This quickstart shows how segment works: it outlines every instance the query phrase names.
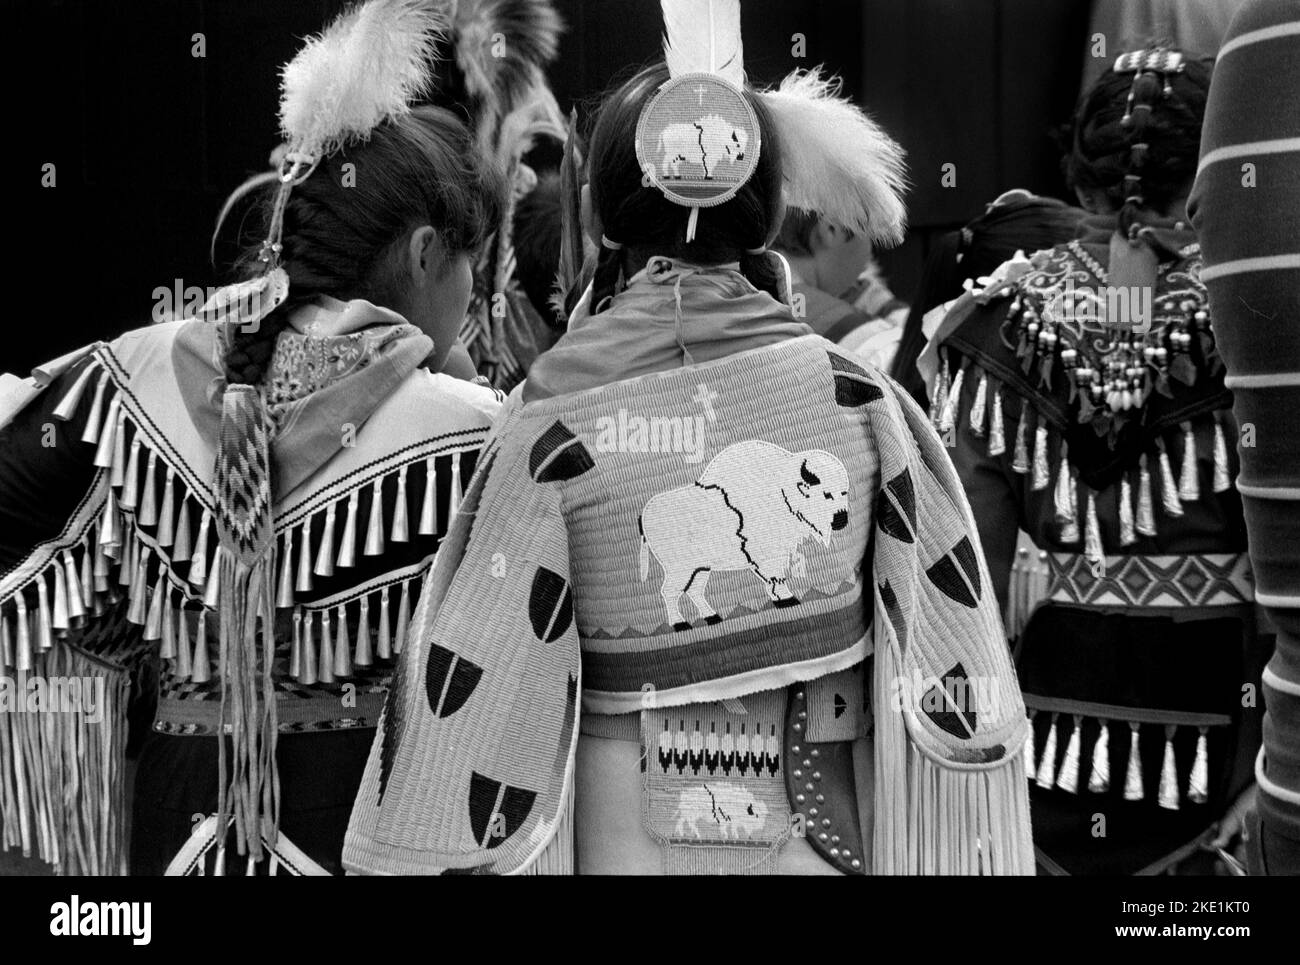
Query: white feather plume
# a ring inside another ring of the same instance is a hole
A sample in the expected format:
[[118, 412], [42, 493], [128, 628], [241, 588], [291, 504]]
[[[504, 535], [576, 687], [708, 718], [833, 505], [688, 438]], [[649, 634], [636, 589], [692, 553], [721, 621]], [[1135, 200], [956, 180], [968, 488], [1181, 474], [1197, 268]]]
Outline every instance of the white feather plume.
[[786, 181], [786, 200], [790, 206], [811, 211], [830, 221], [880, 243], [896, 244], [902, 242], [907, 214], [901, 196], [906, 186], [904, 153], [900, 145], [853, 103], [841, 97], [838, 78], [823, 78], [819, 67], [808, 71], [796, 71], [787, 76], [777, 89], [760, 94], [772, 117], [781, 148]]
[[541, 70], [537, 68], [532, 88], [520, 95], [516, 106], [500, 120], [495, 157], [503, 170], [510, 170], [521, 157], [533, 149], [539, 137], [547, 136], [562, 144], [567, 137], [568, 127], [564, 116]]
[[740, 7], [740, 0], [661, 0], [664, 23], [664, 53], [670, 76], [675, 77], [688, 73], [715, 73], [742, 89], [745, 83]]
[[371, 0], [344, 13], [319, 35], [309, 39], [297, 56], [283, 69], [280, 115], [282, 133], [292, 149], [318, 158], [329, 154], [350, 141], [363, 140], [382, 122], [409, 113], [412, 100], [428, 90], [437, 47], [448, 31], [445, 5], [434, 0]]

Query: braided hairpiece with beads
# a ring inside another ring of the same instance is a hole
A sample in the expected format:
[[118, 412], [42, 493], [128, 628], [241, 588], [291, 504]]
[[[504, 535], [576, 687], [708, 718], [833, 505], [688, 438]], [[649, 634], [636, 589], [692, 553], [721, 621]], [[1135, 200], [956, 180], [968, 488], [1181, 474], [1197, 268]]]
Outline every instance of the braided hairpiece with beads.
[[446, 33], [446, 13], [431, 0], [370, 0], [343, 13], [321, 34], [310, 39], [283, 71], [279, 124], [288, 150], [277, 162], [274, 181], [262, 174], [254, 184], [277, 183], [266, 238], [260, 251], [261, 273], [218, 294], [211, 316], [224, 345], [226, 385], [222, 398], [213, 481], [215, 500], [213, 516], [220, 546], [214, 568], [222, 690], [220, 726], [232, 739], [219, 742], [217, 828], [226, 828], [233, 817], [239, 854], [248, 854], [250, 867], [262, 858], [264, 835], [275, 841], [279, 825], [279, 786], [275, 750], [278, 731], [272, 675], [271, 635], [258, 630], [275, 626], [275, 544], [270, 443], [274, 430], [259, 385], [283, 323], [268, 317], [289, 295], [289, 275], [280, 263], [285, 212], [294, 187], [304, 182], [324, 159], [350, 144], [367, 141], [381, 124], [411, 114], [414, 99], [428, 91], [437, 44]]
[[1157, 105], [1174, 94], [1168, 79], [1169, 75], [1183, 72], [1185, 64], [1183, 54], [1178, 51], [1159, 47], [1121, 54], [1114, 65], [1114, 73], [1134, 73], [1121, 123], [1129, 133], [1129, 157], [1124, 182], [1124, 198], [1119, 217], [1120, 230], [1131, 240], [1135, 240], [1141, 227], [1136, 216], [1138, 210], [1146, 205], [1142, 184], [1142, 172], [1148, 159], [1149, 149], [1145, 134]]

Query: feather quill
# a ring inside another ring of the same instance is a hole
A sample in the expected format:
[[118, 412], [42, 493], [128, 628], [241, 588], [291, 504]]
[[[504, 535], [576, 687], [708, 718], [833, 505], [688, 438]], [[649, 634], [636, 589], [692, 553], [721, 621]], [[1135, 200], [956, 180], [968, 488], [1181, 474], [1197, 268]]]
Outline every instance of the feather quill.
[[666, 63], [672, 78], [689, 73], [710, 73], [718, 75], [739, 88], [744, 88], [745, 82], [740, 6], [739, 0], [661, 0], [665, 32], [663, 44]]
[[215, 226], [210, 239], [209, 257], [212, 264], [216, 264], [216, 244], [222, 228], [229, 214], [239, 202], [253, 192], [269, 187], [277, 186], [280, 182], [279, 171], [267, 171], [253, 176], [236, 188], [226, 200], [217, 217]]
[[562, 326], [567, 319], [576, 295], [572, 294], [580, 282], [584, 254], [580, 208], [580, 173], [581, 163], [578, 156], [577, 137], [577, 110], [571, 109], [567, 134], [564, 143], [564, 153], [560, 171], [561, 193], [561, 242], [555, 287], [549, 303], [556, 323]]
[[364, 141], [378, 124], [410, 113], [412, 102], [428, 92], [437, 47], [449, 28], [444, 8], [432, 0], [373, 0], [344, 13], [319, 35], [312, 38], [282, 72], [281, 130], [292, 150], [320, 159], [353, 140]]
[[906, 181], [903, 149], [887, 133], [851, 102], [841, 97], [839, 79], [822, 77], [820, 68], [790, 73], [777, 88], [760, 94], [772, 117], [786, 172], [786, 198], [788, 205], [813, 212], [876, 243], [897, 244], [903, 240], [906, 217], [902, 196]]

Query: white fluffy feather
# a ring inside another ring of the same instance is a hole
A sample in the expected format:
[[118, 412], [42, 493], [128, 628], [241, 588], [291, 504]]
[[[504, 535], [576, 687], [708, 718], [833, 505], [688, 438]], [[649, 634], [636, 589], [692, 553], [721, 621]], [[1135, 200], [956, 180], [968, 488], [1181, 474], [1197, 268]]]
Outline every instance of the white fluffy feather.
[[786, 200], [790, 206], [809, 210], [856, 233], [869, 236], [873, 242], [896, 244], [902, 241], [907, 216], [901, 196], [906, 184], [903, 148], [853, 103], [840, 97], [839, 80], [822, 78], [819, 67], [809, 71], [796, 71], [787, 76], [777, 89], [760, 94], [771, 114], [781, 147], [786, 180]]
[[497, 137], [496, 158], [503, 170], [510, 170], [519, 159], [534, 147], [539, 136], [548, 136], [563, 144], [567, 135], [567, 124], [542, 71], [538, 69], [531, 89], [519, 97], [517, 106], [501, 119]]
[[688, 73], [716, 73], [740, 88], [745, 82], [740, 10], [740, 0], [661, 0], [665, 30], [664, 41], [665, 60], [672, 78]]
[[427, 91], [438, 44], [446, 34], [447, 20], [444, 5], [433, 0], [372, 0], [343, 14], [321, 34], [311, 38], [295, 58], [283, 69], [280, 114], [282, 133], [293, 149], [321, 158], [352, 140], [365, 140], [381, 122], [409, 113], [412, 100]]

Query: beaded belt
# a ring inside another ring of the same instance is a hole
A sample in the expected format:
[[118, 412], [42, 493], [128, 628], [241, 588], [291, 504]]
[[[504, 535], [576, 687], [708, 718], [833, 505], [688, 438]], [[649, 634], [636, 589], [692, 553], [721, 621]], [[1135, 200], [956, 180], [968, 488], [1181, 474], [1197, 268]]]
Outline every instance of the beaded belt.
[[[279, 733], [291, 733], [375, 727], [382, 710], [385, 694], [380, 692], [359, 691], [345, 703], [339, 696], [327, 694], [309, 697], [281, 697], [277, 702], [277, 720]], [[175, 736], [215, 736], [220, 726], [221, 701], [178, 699], [164, 695], [159, 698], [154, 724], [154, 731]]]
[[1247, 553], [1107, 556], [1099, 560], [1091, 560], [1081, 554], [1055, 552], [1048, 554], [1050, 574], [1045, 600], [1083, 606], [1152, 608], [1233, 606], [1253, 603], [1254, 598], [1253, 580]]

